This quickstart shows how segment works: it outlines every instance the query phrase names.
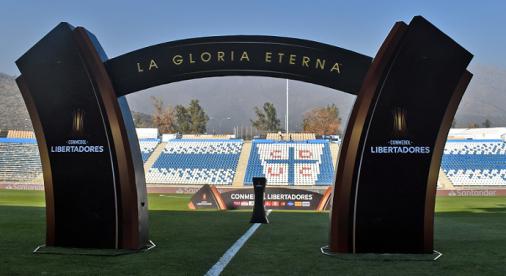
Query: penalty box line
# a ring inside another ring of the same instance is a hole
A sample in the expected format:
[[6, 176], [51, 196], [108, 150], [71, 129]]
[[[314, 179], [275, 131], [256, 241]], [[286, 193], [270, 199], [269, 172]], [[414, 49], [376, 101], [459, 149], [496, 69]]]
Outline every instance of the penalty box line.
[[[206, 276], [216, 276], [220, 275], [220, 274], [246, 242], [255, 232], [262, 224], [260, 223], [254, 223], [234, 244], [230, 247], [218, 261], [218, 262], [213, 265], [205, 275]], [[273, 211], [269, 209], [267, 212], [267, 216]]]

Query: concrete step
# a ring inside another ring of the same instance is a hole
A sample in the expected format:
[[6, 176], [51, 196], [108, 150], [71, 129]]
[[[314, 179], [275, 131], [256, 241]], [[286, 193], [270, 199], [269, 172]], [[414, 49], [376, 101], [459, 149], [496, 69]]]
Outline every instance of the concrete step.
[[251, 150], [252, 145], [251, 141], [244, 141], [237, 167], [232, 186], [238, 187], [242, 187], [243, 185], [245, 175], [248, 162]]
[[159, 143], [148, 159], [145, 163], [144, 166], [145, 173], [146, 175], [149, 170], [149, 168], [151, 168], [155, 162], [159, 157], [165, 147], [167, 143]]
[[451, 181], [443, 171], [444, 170], [440, 169], [439, 172], [438, 182], [440, 187], [440, 189], [453, 189], [454, 187], [453, 183]]
[[336, 170], [337, 162], [338, 162], [339, 148], [340, 144], [332, 143], [330, 143], [330, 148], [333, 164], [334, 171]]

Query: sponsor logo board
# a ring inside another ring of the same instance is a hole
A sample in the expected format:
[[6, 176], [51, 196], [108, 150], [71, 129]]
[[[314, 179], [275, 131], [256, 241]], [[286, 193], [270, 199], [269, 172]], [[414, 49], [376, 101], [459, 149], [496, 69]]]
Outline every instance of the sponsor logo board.
[[[264, 206], [269, 209], [301, 210], [315, 210], [323, 196], [322, 194], [305, 190], [275, 187], [266, 187], [264, 198]], [[254, 204], [236, 204], [240, 201], [254, 203], [254, 192], [252, 188], [243, 188], [235, 190], [221, 193], [221, 195], [228, 209], [239, 209], [252, 208]]]

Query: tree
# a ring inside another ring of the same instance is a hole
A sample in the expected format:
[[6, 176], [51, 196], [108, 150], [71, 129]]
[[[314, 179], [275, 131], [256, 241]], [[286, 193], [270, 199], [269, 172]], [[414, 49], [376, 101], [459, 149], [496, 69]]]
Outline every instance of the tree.
[[263, 106], [263, 110], [258, 107], [253, 107], [256, 115], [256, 120], [249, 120], [252, 124], [258, 131], [265, 132], [277, 132], [281, 130], [279, 117], [277, 119], [277, 114], [275, 106], [271, 102], [266, 102]]
[[164, 106], [163, 100], [159, 98], [151, 96], [151, 98], [154, 110], [152, 117], [153, 124], [157, 127], [160, 133], [174, 133], [176, 129], [174, 109], [169, 105], [166, 109]]
[[479, 124], [475, 123], [469, 123], [468, 126], [468, 128], [479, 128], [480, 127]]
[[205, 133], [206, 129], [207, 123], [209, 119], [205, 112], [200, 105], [198, 100], [194, 99], [190, 103], [188, 107], [181, 105], [177, 105], [174, 112], [175, 114], [175, 128], [178, 132], [183, 133], [189, 133], [194, 134]]
[[145, 114], [140, 112], [132, 111], [131, 112], [135, 127], [140, 128], [148, 128], [157, 127], [153, 122], [153, 117], [150, 115]]
[[200, 105], [198, 100], [194, 99], [190, 102], [188, 109], [187, 107], [187, 111], [188, 115], [190, 118], [190, 132], [193, 133], [205, 133], [206, 131], [206, 126], [209, 119], [208, 115], [206, 114]]
[[492, 124], [490, 120], [488, 119], [486, 119], [482, 124], [482, 125], [484, 128], [488, 128], [492, 127]]
[[190, 133], [191, 125], [191, 118], [188, 113], [186, 109], [183, 105], [177, 105], [175, 108], [175, 113], [176, 131], [180, 133]]
[[341, 119], [339, 116], [339, 110], [334, 104], [323, 107], [315, 108], [308, 112], [304, 113], [303, 124], [303, 128], [304, 132], [309, 132], [321, 135], [334, 135], [340, 133]]

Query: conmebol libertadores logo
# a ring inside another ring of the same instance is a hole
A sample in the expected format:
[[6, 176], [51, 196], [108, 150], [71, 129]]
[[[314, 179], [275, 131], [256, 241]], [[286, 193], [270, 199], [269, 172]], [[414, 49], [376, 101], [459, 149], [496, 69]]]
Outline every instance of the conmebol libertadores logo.
[[100, 145], [89, 145], [88, 140], [84, 139], [85, 133], [85, 110], [81, 108], [75, 108], [72, 114], [72, 125], [71, 136], [72, 138], [67, 140], [65, 145], [50, 146], [50, 152], [53, 153], [99, 153], [104, 152], [104, 146]]
[[55, 146], [51, 146], [50, 149], [51, 153], [99, 153], [104, 152], [104, 146], [98, 145], [88, 145], [88, 141], [83, 139], [81, 140], [77, 140], [71, 139], [66, 141], [66, 145]]
[[80, 137], [84, 135], [84, 121], [85, 113], [84, 109], [80, 108], [76, 108], [73, 113], [72, 128], [72, 136], [77, 137], [75, 136]]
[[406, 123], [407, 112], [405, 108], [397, 107], [392, 110], [393, 128], [392, 133], [393, 131], [392, 136], [396, 138], [403, 138], [407, 136], [407, 121]]
[[392, 139], [387, 141], [385, 146], [370, 146], [370, 152], [374, 154], [430, 154], [431, 150], [430, 146], [419, 146], [414, 143], [409, 137], [408, 133], [407, 114], [407, 110], [401, 107], [397, 107], [392, 110]]

